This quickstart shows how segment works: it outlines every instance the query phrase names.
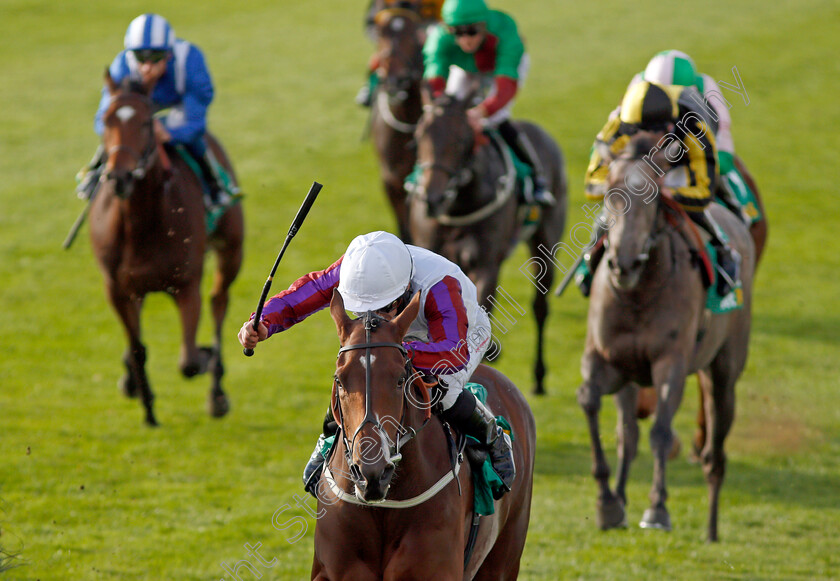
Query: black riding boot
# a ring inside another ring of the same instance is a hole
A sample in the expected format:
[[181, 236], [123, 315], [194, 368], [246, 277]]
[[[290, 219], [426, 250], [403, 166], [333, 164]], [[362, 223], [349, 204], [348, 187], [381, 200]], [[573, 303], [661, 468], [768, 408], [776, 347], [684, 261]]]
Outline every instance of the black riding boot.
[[510, 436], [498, 425], [494, 416], [470, 391], [462, 390], [453, 406], [440, 414], [443, 419], [451, 423], [461, 432], [478, 440], [481, 446], [488, 450], [493, 468], [509, 492], [516, 475], [515, 464]]
[[729, 294], [738, 285], [741, 256], [735, 249], [723, 242], [718, 225], [714, 221], [709, 213], [705, 212], [692, 212], [688, 214], [695, 223], [708, 232], [711, 236], [710, 242], [715, 249], [717, 256], [717, 267], [718, 275], [717, 292], [723, 297]]
[[546, 207], [554, 205], [555, 201], [554, 197], [548, 189], [543, 169], [538, 156], [526, 134], [516, 128], [510, 120], [506, 120], [498, 125], [499, 132], [505, 141], [512, 149], [518, 158], [532, 169], [533, 177], [533, 200], [525, 200], [529, 202], [533, 202]]
[[325, 439], [336, 434], [338, 430], [338, 426], [333, 416], [331, 407], [325, 416], [323, 426], [323, 432], [319, 437], [314, 450], [303, 472], [303, 481], [305, 490], [311, 494], [317, 499], [317, 486], [321, 476], [325, 462], [325, 458], [321, 453]]
[[209, 189], [209, 207], [215, 207], [220, 206], [223, 201], [225, 189], [225, 185], [213, 167], [213, 162], [209, 159], [210, 151], [208, 146], [204, 155], [193, 155], [201, 170], [204, 179]]

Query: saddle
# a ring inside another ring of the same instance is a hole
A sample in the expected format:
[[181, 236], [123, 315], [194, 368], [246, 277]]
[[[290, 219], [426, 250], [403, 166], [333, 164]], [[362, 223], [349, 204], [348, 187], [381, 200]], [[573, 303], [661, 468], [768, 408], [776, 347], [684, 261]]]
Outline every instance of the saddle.
[[[228, 209], [237, 204], [243, 196], [233, 181], [232, 177], [220, 163], [214, 162], [224, 189], [219, 194], [219, 203], [214, 203], [212, 197], [212, 184], [208, 183], [208, 177], [202, 169], [198, 160], [182, 145], [178, 144], [173, 147], [168, 145], [164, 148], [170, 155], [174, 154], [181, 158], [195, 175], [202, 187], [205, 210], [206, 225], [208, 234], [212, 234], [215, 230], [220, 219]], [[164, 164], [169, 164], [168, 159]]]

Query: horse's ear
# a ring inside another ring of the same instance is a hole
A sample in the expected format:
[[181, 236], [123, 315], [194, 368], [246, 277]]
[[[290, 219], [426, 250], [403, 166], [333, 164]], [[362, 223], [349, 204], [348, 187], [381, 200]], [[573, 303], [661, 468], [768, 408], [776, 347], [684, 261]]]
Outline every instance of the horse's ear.
[[478, 97], [481, 90], [481, 83], [477, 76], [471, 76], [469, 80], [468, 90], [462, 101], [462, 103], [467, 110], [477, 104]]
[[416, 292], [406, 308], [396, 317], [391, 322], [397, 326], [400, 338], [404, 337], [410, 325], [416, 318], [419, 312], [420, 304], [420, 292]]
[[110, 95], [112, 95], [117, 92], [119, 86], [115, 82], [111, 76], [110, 71], [108, 67], [106, 67], [104, 75], [104, 79]]
[[342, 345], [344, 342], [346, 337], [349, 333], [348, 328], [352, 321], [346, 312], [343, 299], [337, 288], [334, 290], [330, 305], [330, 309], [331, 315], [336, 325], [340, 342]]

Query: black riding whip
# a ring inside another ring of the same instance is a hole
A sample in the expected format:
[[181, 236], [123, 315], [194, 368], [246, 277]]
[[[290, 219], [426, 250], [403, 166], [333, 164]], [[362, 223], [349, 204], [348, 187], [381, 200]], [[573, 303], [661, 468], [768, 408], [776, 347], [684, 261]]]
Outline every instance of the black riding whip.
[[[291, 240], [297, 233], [314, 202], [318, 194], [322, 188], [322, 184], [314, 181], [307, 195], [296, 215], [289, 230], [285, 240], [263, 288], [262, 294], [253, 319], [253, 329], [257, 331], [265, 301], [268, 295], [274, 276], [285, 251]], [[249, 357], [254, 354], [254, 350], [246, 347], [243, 351], [245, 355]]]

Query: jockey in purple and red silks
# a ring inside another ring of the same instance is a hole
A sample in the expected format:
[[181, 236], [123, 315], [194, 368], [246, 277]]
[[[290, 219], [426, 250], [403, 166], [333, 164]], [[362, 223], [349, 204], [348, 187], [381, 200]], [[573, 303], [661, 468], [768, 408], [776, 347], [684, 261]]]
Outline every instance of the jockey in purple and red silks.
[[[420, 293], [421, 310], [407, 331], [404, 346], [414, 353], [412, 364], [417, 371], [436, 377], [443, 396], [435, 407], [440, 417], [488, 447], [493, 466], [507, 487], [512, 483], [515, 473], [509, 437], [497, 425], [493, 415], [470, 391], [462, 389], [481, 361], [490, 344], [491, 330], [489, 318], [478, 304], [476, 287], [457, 265], [428, 250], [405, 244], [394, 235], [384, 232], [375, 232], [354, 238], [343, 256], [326, 269], [305, 275], [266, 302], [257, 332], [253, 327], [253, 321], [247, 321], [238, 334], [243, 347], [250, 348], [272, 335], [286, 330], [330, 304], [334, 288], [341, 293], [346, 309], [355, 313], [376, 312], [389, 319], [403, 310], [415, 293]], [[324, 438], [335, 434], [337, 427], [330, 409], [324, 423], [324, 431], [304, 472], [304, 487], [314, 495], [324, 462], [321, 452]]]

